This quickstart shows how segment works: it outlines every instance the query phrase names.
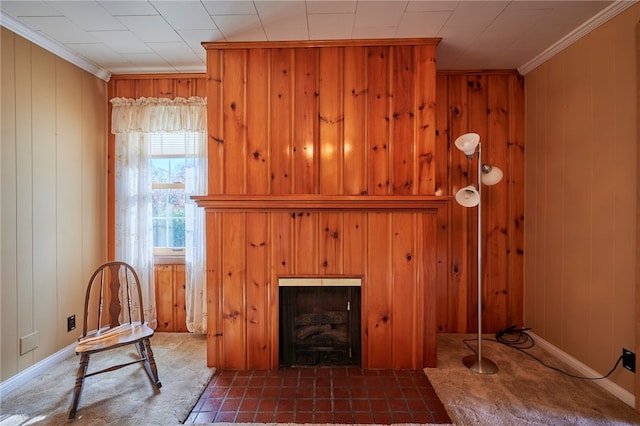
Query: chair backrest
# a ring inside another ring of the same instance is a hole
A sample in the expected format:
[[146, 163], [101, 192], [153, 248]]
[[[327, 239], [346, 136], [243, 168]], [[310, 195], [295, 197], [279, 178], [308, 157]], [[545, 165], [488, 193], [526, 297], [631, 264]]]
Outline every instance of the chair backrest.
[[113, 261], [104, 264], [97, 268], [89, 280], [86, 292], [84, 310], [83, 337], [97, 330], [117, 327], [124, 323], [145, 322], [142, 295], [139, 278], [134, 268], [125, 262]]

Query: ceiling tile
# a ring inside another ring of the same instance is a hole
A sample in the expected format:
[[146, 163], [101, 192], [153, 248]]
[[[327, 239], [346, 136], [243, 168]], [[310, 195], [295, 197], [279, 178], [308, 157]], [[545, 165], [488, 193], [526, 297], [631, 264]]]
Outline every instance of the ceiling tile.
[[351, 38], [355, 16], [353, 13], [341, 13], [339, 14], [333, 13], [331, 14], [314, 14], [308, 16], [309, 32], [310, 39], [322, 40], [335, 39], [347, 39]]
[[439, 12], [419, 12], [405, 13], [400, 23], [398, 30], [395, 34], [395, 37], [409, 38], [416, 37], [436, 37], [446, 22], [450, 14], [448, 11], [441, 11]]
[[357, 5], [357, 1], [339, 1], [331, 0], [327, 1], [317, 0], [306, 0], [306, 10], [308, 14], [323, 14], [327, 13], [336, 14], [355, 13]]
[[117, 20], [106, 10], [102, 6], [96, 2], [80, 1], [52, 1], [50, 4], [79, 27], [88, 31], [121, 30], [125, 29], [121, 23]]
[[257, 14], [257, 12], [253, 1], [243, 0], [222, 1], [214, 0], [212, 1], [202, 1], [202, 3], [210, 15], [226, 15], [249, 14]]
[[352, 33], [354, 38], [363, 39], [388, 38], [393, 38], [395, 34], [397, 27], [395, 26], [389, 26], [385, 27], [355, 27]]
[[132, 1], [107, 0], [98, 2], [104, 9], [108, 11], [114, 16], [123, 16], [158, 15], [157, 10], [147, 1], [138, 0], [136, 1]]
[[305, 2], [277, 1], [259, 1], [255, 3], [263, 27], [268, 40], [305, 40], [309, 39], [305, 4]]
[[401, 20], [407, 3], [407, 1], [375, 1], [371, 2], [359, 1], [357, 7], [355, 23], [355, 28], [396, 27]]
[[425, 12], [448, 11], [453, 11], [457, 7], [458, 1], [454, 0], [434, 1], [429, 1], [420, 0], [416, 1], [409, 1], [406, 7], [405, 11], [409, 13], [410, 12]]
[[102, 43], [95, 43], [91, 44], [71, 44], [65, 45], [69, 48], [80, 53], [85, 58], [95, 63], [99, 63], [103, 61], [114, 62], [124, 61], [122, 56], [108, 46]]
[[172, 27], [177, 30], [202, 30], [215, 29], [216, 27], [204, 6], [200, 2], [190, 1], [154, 1], [152, 3]]
[[222, 34], [217, 28], [213, 30], [182, 30], [178, 31], [179, 34], [185, 42], [190, 46], [191, 50], [196, 53], [205, 52], [204, 48], [203, 48], [201, 43], [205, 42], [224, 41], [224, 38]]
[[98, 41], [90, 34], [65, 17], [26, 17], [21, 19], [25, 23], [32, 28], [42, 32], [58, 42], [62, 44], [71, 43], [90, 43]]
[[181, 41], [180, 37], [172, 27], [160, 16], [121, 16], [116, 19], [121, 21], [125, 26], [144, 42], [160, 42]]
[[129, 31], [98, 31], [90, 33], [97, 39], [102, 42], [117, 52], [126, 53], [147, 53], [151, 51], [146, 44]]
[[27, 17], [62, 16], [62, 14], [50, 5], [43, 1], [6, 1], [4, 0], [0, 3], [2, 7], [2, 10], [7, 12], [16, 17]]
[[227, 41], [266, 41], [266, 36], [257, 15], [217, 15], [212, 17], [216, 25]]

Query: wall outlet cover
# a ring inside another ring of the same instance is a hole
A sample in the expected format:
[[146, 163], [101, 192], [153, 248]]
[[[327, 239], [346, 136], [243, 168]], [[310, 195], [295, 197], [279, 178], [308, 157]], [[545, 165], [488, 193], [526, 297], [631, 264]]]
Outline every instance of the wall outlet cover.
[[67, 331], [69, 332], [75, 329], [76, 328], [76, 324], [75, 315], [72, 315], [67, 318]]
[[20, 338], [20, 355], [23, 355], [30, 351], [31, 351], [38, 347], [39, 343], [39, 333], [40, 332], [36, 331], [32, 333], [24, 336]]
[[625, 348], [623, 348], [622, 360], [623, 366], [626, 369], [630, 371], [635, 373], [635, 369], [636, 357], [635, 353]]

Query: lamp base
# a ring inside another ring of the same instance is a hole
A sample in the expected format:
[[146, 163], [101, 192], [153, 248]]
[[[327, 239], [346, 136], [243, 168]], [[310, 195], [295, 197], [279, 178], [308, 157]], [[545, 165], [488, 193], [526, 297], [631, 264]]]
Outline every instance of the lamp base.
[[496, 364], [492, 361], [486, 358], [477, 359], [479, 358], [475, 355], [470, 355], [463, 358], [463, 362], [466, 367], [475, 372], [482, 374], [494, 374], [498, 372], [498, 368]]

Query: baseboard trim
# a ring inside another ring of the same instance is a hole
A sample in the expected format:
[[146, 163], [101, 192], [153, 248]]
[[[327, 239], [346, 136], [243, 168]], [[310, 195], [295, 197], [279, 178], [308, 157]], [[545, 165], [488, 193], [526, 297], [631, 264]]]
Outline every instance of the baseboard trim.
[[43, 373], [49, 369], [75, 353], [75, 347], [77, 344], [75, 342], [55, 353], [31, 366], [8, 379], [0, 383], [0, 397], [5, 397], [27, 383], [32, 379]]
[[[527, 331], [534, 339], [536, 343], [545, 350], [549, 352], [553, 355], [573, 368], [581, 374], [590, 377], [599, 377], [601, 374], [582, 363], [568, 354], [542, 338], [531, 331]], [[603, 379], [601, 380], [595, 380], [594, 382], [619, 399], [631, 407], [635, 409], [635, 396], [630, 392], [608, 379]]]

